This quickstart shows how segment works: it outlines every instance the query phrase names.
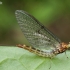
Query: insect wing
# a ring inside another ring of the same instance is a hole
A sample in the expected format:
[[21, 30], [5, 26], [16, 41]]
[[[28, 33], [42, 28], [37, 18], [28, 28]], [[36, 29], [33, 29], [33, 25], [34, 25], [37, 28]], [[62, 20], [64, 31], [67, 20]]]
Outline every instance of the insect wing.
[[61, 41], [59, 40], [61, 39], [59, 39], [54, 35], [46, 28], [37, 20], [32, 16], [26, 12], [21, 10], [16, 10], [16, 12], [15, 12], [17, 20], [22, 31], [25, 36], [32, 46], [33, 47], [43, 51], [52, 51], [53, 48], [53, 50], [58, 46], [59, 46]]

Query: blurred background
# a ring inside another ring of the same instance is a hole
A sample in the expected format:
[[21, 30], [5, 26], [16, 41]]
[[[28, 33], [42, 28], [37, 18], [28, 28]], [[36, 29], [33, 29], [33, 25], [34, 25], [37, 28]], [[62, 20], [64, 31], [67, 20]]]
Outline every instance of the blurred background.
[[19, 9], [24, 10], [31, 14], [32, 15], [36, 18], [44, 25], [52, 32], [61, 39], [61, 41], [68, 43], [70, 40], [70, 36], [69, 38], [70, 34], [70, 0], [0, 0], [0, 45], [9, 45], [24, 44], [29, 45], [28, 41], [26, 39], [20, 29], [16, 20], [15, 15], [15, 10]]

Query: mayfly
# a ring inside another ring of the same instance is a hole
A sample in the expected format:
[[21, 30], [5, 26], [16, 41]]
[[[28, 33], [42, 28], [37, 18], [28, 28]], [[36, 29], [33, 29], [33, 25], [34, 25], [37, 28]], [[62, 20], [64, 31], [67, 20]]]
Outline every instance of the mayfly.
[[22, 10], [16, 10], [15, 14], [16, 16], [16, 18], [21, 29], [28, 41], [30, 42], [31, 46], [28, 46], [19, 44], [18, 46], [27, 50], [36, 54], [40, 56], [47, 57], [52, 57], [58, 54], [65, 52], [70, 46], [70, 44], [67, 44], [63, 42], [60, 42], [62, 41], [58, 38], [44, 26], [36, 19], [32, 16], [26, 12]]

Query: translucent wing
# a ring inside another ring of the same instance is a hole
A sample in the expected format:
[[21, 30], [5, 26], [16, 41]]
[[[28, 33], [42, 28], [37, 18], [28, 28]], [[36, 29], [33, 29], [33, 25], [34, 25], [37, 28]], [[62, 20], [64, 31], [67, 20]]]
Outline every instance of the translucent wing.
[[43, 51], [48, 51], [48, 52], [53, 50], [57, 47], [59, 46], [61, 41], [55, 36], [46, 28], [38, 21], [32, 16], [26, 12], [21, 10], [16, 10], [15, 15], [16, 13], [16, 17], [22, 31], [27, 39], [31, 44], [33, 47], [39, 49]]

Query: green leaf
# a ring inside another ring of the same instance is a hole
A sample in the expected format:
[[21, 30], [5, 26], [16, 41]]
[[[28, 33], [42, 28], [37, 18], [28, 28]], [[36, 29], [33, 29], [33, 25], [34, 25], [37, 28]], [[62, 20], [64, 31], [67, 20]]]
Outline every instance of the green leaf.
[[[65, 53], [63, 53], [58, 55], [53, 58], [52, 59], [48, 58], [41, 57], [32, 53], [28, 52], [28, 51], [21, 48], [16, 47], [12, 46], [14, 47], [1, 46], [0, 49], [0, 70], [49, 70], [49, 67], [50, 69], [51, 70], [70, 70], [70, 53], [68, 50], [65, 55]], [[67, 57], [68, 55], [68, 59]], [[51, 66], [51, 69], [50, 67]]]

